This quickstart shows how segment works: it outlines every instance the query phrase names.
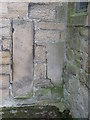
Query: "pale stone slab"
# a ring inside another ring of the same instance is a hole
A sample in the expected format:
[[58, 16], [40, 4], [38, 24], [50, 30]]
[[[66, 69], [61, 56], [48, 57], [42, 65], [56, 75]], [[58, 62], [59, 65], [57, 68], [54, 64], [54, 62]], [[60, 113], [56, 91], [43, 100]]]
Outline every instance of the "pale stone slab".
[[33, 50], [33, 23], [28, 20], [24, 20], [16, 19], [18, 20], [14, 20], [13, 25], [14, 30], [13, 37], [13, 93], [15, 97], [21, 97], [25, 96], [31, 92], [32, 91], [33, 83], [33, 56], [32, 52], [33, 54], [32, 48]]
[[56, 43], [48, 44], [47, 47], [47, 70], [48, 78], [51, 79], [52, 82], [57, 85], [61, 82], [61, 78], [63, 65], [64, 59], [64, 43], [62, 42], [58, 42], [60, 43]]

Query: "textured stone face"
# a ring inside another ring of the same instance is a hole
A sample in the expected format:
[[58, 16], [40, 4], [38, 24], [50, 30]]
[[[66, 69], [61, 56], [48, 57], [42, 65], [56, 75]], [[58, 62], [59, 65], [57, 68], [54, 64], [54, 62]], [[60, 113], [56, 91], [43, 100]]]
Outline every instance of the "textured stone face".
[[0, 50], [0, 56], [1, 60], [0, 58], [0, 64], [10, 64], [10, 52], [9, 51], [5, 51], [1, 52]]
[[10, 72], [10, 65], [0, 65], [0, 74], [8, 74], [9, 76]]
[[34, 79], [38, 79], [36, 80], [41, 79], [45, 79], [46, 77], [46, 64], [44, 63], [37, 64], [37, 62], [34, 66]]
[[47, 31], [49, 30], [45, 31], [39, 30], [38, 32], [37, 30], [35, 37], [36, 43], [40, 42], [41, 44], [46, 43], [50, 43], [60, 41], [60, 32], [58, 31]]
[[31, 22], [28, 20], [20, 20], [18, 19], [14, 21], [13, 26], [14, 30], [13, 37], [13, 88], [14, 96], [24, 96], [28, 94], [28, 92], [31, 92], [32, 91], [33, 77], [33, 54], [32, 56], [33, 50], [32, 52], [33, 48], [33, 26], [32, 22]]
[[4, 101], [9, 99], [9, 75], [0, 75], [0, 93], [2, 93], [2, 96], [0, 96], [0, 101], [1, 99], [3, 104], [3, 100]]
[[35, 51], [35, 61], [38, 62], [46, 62], [46, 47], [44, 46], [36, 46]]
[[64, 43], [62, 42], [60, 43], [48, 44], [47, 47], [47, 67], [48, 69], [47, 70], [48, 78], [51, 79], [51, 80], [53, 83], [58, 85], [61, 81], [62, 70], [63, 66], [64, 56]]
[[48, 30], [61, 30], [65, 29], [65, 23], [61, 22], [62, 23], [56, 22], [40, 22], [38, 23], [38, 27], [39, 29]]
[[42, 4], [40, 5], [34, 4], [30, 4], [29, 8], [30, 6], [29, 13], [29, 18], [39, 19], [46, 20], [50, 20], [55, 19], [55, 6], [46, 4], [47, 5]]
[[[87, 16], [82, 16], [83, 19], [82, 20], [78, 14], [78, 16], [74, 16], [73, 19], [75, 21], [72, 21], [70, 16], [69, 15], [73, 14], [71, 10], [72, 7], [72, 9], [74, 9], [71, 4], [71, 7], [69, 10], [69, 14], [68, 16], [69, 18], [68, 23], [69, 25], [67, 29], [66, 49], [66, 65], [64, 69], [65, 76], [64, 77], [65, 84], [64, 89], [64, 97], [66, 102], [68, 102], [69, 109], [70, 107], [73, 113], [75, 117], [76, 115], [78, 119], [79, 118], [88, 118], [88, 85], [89, 87], [88, 80], [88, 64], [87, 66], [88, 58], [88, 46], [87, 39], [88, 35], [87, 26], [86, 28], [84, 23], [87, 18]], [[84, 26], [80, 26], [82, 23], [83, 25]]]

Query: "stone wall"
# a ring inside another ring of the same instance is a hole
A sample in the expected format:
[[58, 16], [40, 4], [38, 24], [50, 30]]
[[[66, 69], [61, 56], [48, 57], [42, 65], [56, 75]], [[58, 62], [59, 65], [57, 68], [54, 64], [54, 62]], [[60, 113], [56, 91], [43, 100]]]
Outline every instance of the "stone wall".
[[78, 118], [88, 118], [88, 91], [89, 87], [88, 82], [88, 26], [87, 22], [88, 22], [87, 16], [88, 14], [87, 12], [75, 13], [75, 3], [69, 3], [68, 8], [68, 14], [67, 31], [66, 49], [66, 59], [64, 68], [64, 72], [63, 76], [64, 80], [64, 99], [69, 108], [71, 109], [74, 116]]
[[[75, 14], [75, 3], [70, 3], [68, 7], [68, 12], [67, 9], [67, 4], [59, 2], [60, 3], [38, 3], [18, 2], [20, 3], [15, 2], [9, 3], [2, 3], [3, 10], [0, 16], [0, 75], [0, 95], [2, 92], [2, 104], [3, 106], [27, 104], [37, 103], [41, 104], [47, 104], [47, 103], [55, 105], [61, 109], [62, 109], [63, 100], [65, 102], [65, 106], [71, 110], [74, 117], [81, 118], [88, 118], [88, 91], [89, 87], [88, 82], [88, 66], [90, 66], [88, 62], [88, 22], [87, 24], [88, 19], [87, 12], [79, 13]], [[67, 22], [67, 32], [66, 29], [66, 20]]]
[[33, 103], [36, 100], [45, 100], [56, 101], [56, 100], [60, 101], [63, 96], [62, 78], [61, 78], [64, 59], [64, 50], [66, 23], [66, 4], [64, 3], [30, 3], [26, 2], [26, 3], [22, 2], [16, 3], [18, 2], [11, 2], [9, 3], [2, 3], [2, 6], [6, 8], [6, 11], [2, 13], [1, 17], [2, 19], [1, 20], [2, 26], [0, 26], [2, 30], [2, 34], [0, 42], [0, 79], [2, 80], [2, 84], [1, 85], [0, 90], [2, 89], [2, 93], [3, 105], [8, 104], [8, 100], [12, 100], [13, 101], [9, 103], [10, 106], [13, 102], [18, 101], [22, 99], [23, 102], [20, 101], [19, 104], [30, 104], [30, 100], [28, 101], [25, 99], [32, 99]]

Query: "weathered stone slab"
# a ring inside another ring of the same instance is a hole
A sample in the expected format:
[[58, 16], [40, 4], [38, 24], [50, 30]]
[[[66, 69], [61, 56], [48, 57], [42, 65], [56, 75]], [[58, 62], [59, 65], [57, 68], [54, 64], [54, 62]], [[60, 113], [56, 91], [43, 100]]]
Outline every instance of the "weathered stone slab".
[[0, 96], [1, 97], [0, 100], [2, 99], [2, 103], [3, 101], [4, 100], [9, 99], [9, 75], [0, 75], [0, 93], [2, 93], [2, 96]]
[[38, 22], [38, 26], [40, 29], [47, 30], [61, 30], [65, 29], [65, 23], [61, 22], [62, 23], [56, 22]]
[[62, 42], [58, 43], [50, 44], [47, 45], [47, 70], [48, 78], [51, 79], [52, 82], [57, 85], [60, 83], [62, 71], [64, 59], [64, 43]]
[[33, 81], [33, 56], [32, 54], [33, 50], [32, 52], [33, 47], [32, 49], [33, 43], [33, 23], [28, 20], [24, 20], [16, 19], [18, 20], [14, 20], [13, 25], [14, 29], [13, 38], [13, 92], [15, 97], [22, 97], [26, 95], [32, 91]]

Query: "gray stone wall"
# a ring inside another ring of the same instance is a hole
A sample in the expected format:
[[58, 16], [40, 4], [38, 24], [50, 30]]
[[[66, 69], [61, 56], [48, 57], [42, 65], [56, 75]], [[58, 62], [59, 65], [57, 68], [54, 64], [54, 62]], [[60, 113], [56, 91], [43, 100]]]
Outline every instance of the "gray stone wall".
[[18, 2], [11, 2], [7, 4], [4, 5], [7, 6], [7, 12], [3, 13], [2, 14], [2, 38], [0, 42], [0, 55], [2, 58], [0, 62], [1, 66], [0, 71], [2, 82], [4, 86], [1, 90], [3, 91], [3, 95], [2, 97], [4, 102], [3, 105], [5, 105], [7, 101], [11, 99], [13, 101], [19, 101], [20, 104], [30, 104], [30, 100], [28, 102], [27, 99], [31, 99], [33, 100], [31, 101], [40, 100], [50, 100], [50, 102], [55, 101], [60, 101], [63, 96], [62, 77], [62, 71], [64, 60], [64, 48], [65, 42], [66, 20], [66, 3], [59, 2], [49, 3], [30, 3], [26, 2], [26, 3], [22, 2], [16, 3]]
[[88, 87], [89, 89], [88, 80], [88, 25], [86, 24], [87, 22], [87, 13], [77, 13], [77, 14], [73, 12], [75, 7], [74, 5], [76, 4], [72, 3], [69, 3], [68, 8], [68, 21], [67, 32], [66, 49], [66, 60], [64, 68], [64, 75], [63, 73], [64, 81], [64, 99], [69, 108], [71, 109], [74, 116], [78, 118], [88, 118]]

